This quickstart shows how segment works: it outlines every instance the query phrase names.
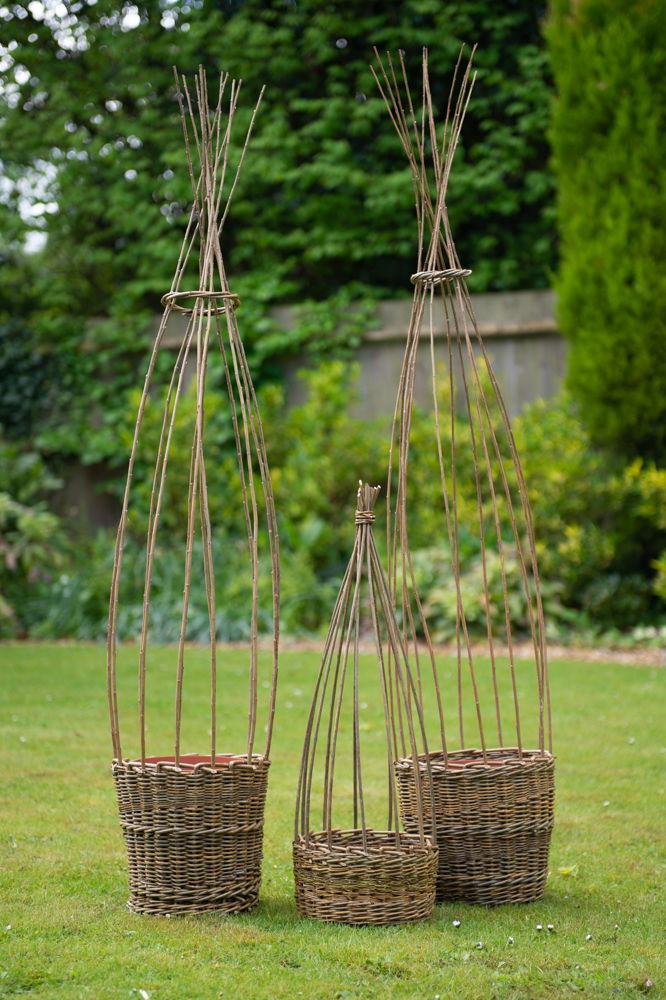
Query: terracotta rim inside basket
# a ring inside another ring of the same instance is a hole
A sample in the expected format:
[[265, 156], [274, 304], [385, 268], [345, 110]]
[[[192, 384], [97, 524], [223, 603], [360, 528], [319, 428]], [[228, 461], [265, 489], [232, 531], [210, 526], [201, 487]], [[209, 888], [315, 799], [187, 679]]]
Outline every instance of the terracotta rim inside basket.
[[[220, 768], [226, 767], [233, 762], [247, 762], [247, 755], [219, 754], [215, 755], [215, 763], [211, 764], [211, 754], [200, 754], [191, 753], [180, 755], [179, 766], [184, 771], [192, 770], [198, 765]], [[175, 755], [160, 755], [156, 756], [146, 756], [144, 763], [149, 764], [175, 764]], [[131, 761], [131, 763], [141, 765], [141, 759]]]
[[473, 767], [483, 767], [500, 768], [518, 763], [530, 763], [544, 758], [548, 759], [552, 756], [548, 752], [533, 750], [519, 750], [515, 748], [488, 748], [485, 760], [481, 751], [471, 752], [463, 750], [450, 752], [446, 763], [447, 768], [452, 770]]
[[520, 759], [516, 757], [496, 758], [489, 757], [485, 760], [481, 757], [466, 757], [456, 759], [449, 756], [447, 763], [448, 769], [464, 768], [473, 765], [477, 766], [482, 765], [482, 766], [501, 767], [510, 762]]
[[[493, 770], [498, 771], [503, 769], [513, 767], [517, 764], [528, 765], [544, 760], [553, 760], [553, 755], [546, 751], [532, 750], [520, 751], [516, 748], [489, 748], [485, 760], [481, 751], [471, 750], [450, 751], [445, 762], [443, 751], [432, 752], [429, 756], [431, 764], [440, 774], [442, 770], [458, 773], [468, 770], [475, 770], [484, 771]], [[419, 763], [421, 771], [426, 768], [426, 755], [419, 755]], [[404, 758], [399, 764], [410, 763], [411, 758]]]

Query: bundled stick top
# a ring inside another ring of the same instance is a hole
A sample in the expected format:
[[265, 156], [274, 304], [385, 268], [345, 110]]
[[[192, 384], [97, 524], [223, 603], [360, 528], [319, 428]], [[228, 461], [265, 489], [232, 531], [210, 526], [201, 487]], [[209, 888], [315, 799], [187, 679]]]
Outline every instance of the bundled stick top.
[[[344, 804], [351, 804], [351, 819], [354, 830], [361, 830], [360, 843], [366, 850], [371, 829], [364, 782], [364, 769], [373, 749], [365, 750], [362, 736], [361, 711], [369, 706], [362, 698], [375, 700], [378, 687], [383, 710], [388, 786], [388, 831], [395, 831], [395, 845], [400, 846], [399, 821], [393, 761], [408, 752], [416, 756], [422, 746], [427, 752], [422, 714], [402, 639], [395, 618], [388, 588], [373, 536], [374, 504], [380, 489], [359, 483], [355, 516], [356, 532], [353, 549], [335, 605], [325, 644], [307, 724], [299, 778], [295, 822], [295, 835], [307, 843], [313, 833], [311, 810], [314, 781], [322, 795], [321, 825], [316, 828], [327, 833], [329, 846], [334, 843], [334, 783], [345, 762], [351, 765], [351, 787], [343, 782], [337, 797]], [[373, 642], [378, 674], [360, 660], [360, 649], [364, 633]], [[418, 831], [421, 843], [425, 843], [427, 833], [421, 811]], [[416, 781], [421, 782], [420, 773], [416, 770]]]
[[[487, 744], [525, 746], [525, 722], [519, 705], [515, 642], [519, 629], [530, 638], [535, 669], [536, 741], [540, 750], [551, 747], [550, 705], [544, 619], [536, 556], [536, 543], [526, 485], [508, 413], [480, 333], [465, 279], [472, 273], [458, 258], [449, 223], [446, 195], [454, 157], [473, 85], [472, 62], [460, 53], [443, 119], [438, 121], [431, 91], [427, 50], [424, 54], [417, 101], [410, 86], [403, 56], [381, 58], [375, 49], [377, 69], [373, 73], [408, 160], [412, 176], [418, 231], [417, 269], [413, 275], [414, 297], [392, 429], [391, 468], [397, 467], [397, 491], [388, 497], [389, 586], [400, 613], [405, 641], [414, 645], [419, 683], [422, 676], [416, 638], [424, 638], [436, 697], [444, 759], [447, 755], [447, 702], [442, 699], [433, 650], [433, 631], [438, 639], [433, 600], [427, 608], [420, 602], [410, 544], [409, 464], [412, 415], [418, 371], [425, 368], [432, 409], [433, 448], [441, 481], [441, 535], [430, 542], [448, 554], [455, 612], [455, 644], [457, 663], [457, 729], [461, 747], [470, 746], [469, 729], [476, 730], [485, 762]], [[489, 662], [489, 684], [478, 671], [486, 669], [476, 653], [480, 639], [482, 657]], [[509, 670], [502, 676], [497, 654], [506, 649]]]
[[[107, 685], [114, 757], [122, 760], [117, 689], [117, 648], [120, 584], [131, 497], [131, 486], [145, 411], [156, 403], [150, 393], [157, 357], [173, 313], [186, 314], [186, 327], [165, 394], [159, 439], [155, 456], [145, 550], [145, 578], [138, 667], [139, 737], [141, 763], [146, 764], [146, 683], [151, 591], [155, 562], [159, 557], [158, 532], [178, 408], [187, 405], [183, 392], [186, 367], [192, 370], [196, 393], [184, 543], [183, 596], [178, 641], [175, 688], [174, 765], [180, 766], [184, 667], [194, 555], [200, 552], [206, 596], [210, 642], [210, 767], [216, 764], [218, 664], [217, 653], [216, 570], [225, 573], [224, 561], [214, 557], [214, 528], [210, 515], [204, 441], [204, 402], [209, 351], [217, 349], [221, 355], [240, 484], [238, 500], [247, 532], [248, 578], [251, 582], [251, 609], [249, 615], [249, 670], [247, 758], [252, 759], [257, 725], [257, 698], [260, 544], [265, 543], [271, 568], [273, 657], [267, 709], [265, 756], [270, 752], [277, 678], [279, 579], [277, 523], [260, 414], [236, 318], [240, 299], [229, 287], [219, 239], [229, 211], [261, 99], [253, 110], [242, 147], [232, 170], [232, 133], [242, 84], [223, 74], [211, 109], [205, 72], [200, 68], [192, 88], [175, 74], [193, 203], [171, 287], [162, 300], [164, 311], [150, 358], [138, 410], [117, 537], [111, 589], [107, 649]], [[193, 284], [182, 287], [187, 275], [197, 272]]]

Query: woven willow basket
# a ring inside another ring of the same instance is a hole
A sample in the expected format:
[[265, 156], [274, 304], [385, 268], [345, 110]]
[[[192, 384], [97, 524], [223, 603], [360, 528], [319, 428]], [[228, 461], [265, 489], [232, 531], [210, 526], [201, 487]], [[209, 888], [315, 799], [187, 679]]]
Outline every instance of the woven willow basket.
[[[429, 797], [422, 787], [419, 753], [428, 751], [422, 714], [406, 650], [401, 644], [386, 581], [373, 536], [374, 506], [380, 488], [359, 483], [355, 518], [356, 532], [353, 550], [331, 618], [306, 729], [297, 794], [293, 848], [296, 905], [300, 915], [328, 922], [375, 925], [393, 924], [429, 918], [434, 910], [438, 854], [419, 799]], [[412, 776], [415, 788], [413, 828], [400, 831], [397, 780], [391, 765], [387, 769], [387, 829], [378, 831], [368, 817], [372, 804], [364, 789], [364, 761], [377, 747], [367, 746], [358, 714], [363, 699], [376, 697], [383, 705], [386, 741], [384, 761], [391, 762], [410, 748]], [[362, 608], [367, 611], [368, 623], [375, 640], [375, 656], [361, 663], [360, 640], [363, 629]], [[351, 710], [351, 755], [344, 730], [339, 732], [343, 709]], [[313, 823], [313, 788], [322, 793], [322, 806]], [[332, 815], [346, 803], [351, 805], [339, 827]]]
[[173, 760], [148, 758], [143, 767], [141, 761], [114, 762], [113, 767], [121, 824], [128, 852], [130, 895], [128, 908], [137, 913], [177, 914], [215, 910], [237, 913], [256, 904], [260, 887], [264, 812], [269, 762], [256, 754], [250, 763], [247, 758], [217, 757], [215, 768], [211, 767], [210, 757], [182, 755], [180, 767], [174, 765]]
[[294, 842], [293, 851], [297, 909], [301, 915], [325, 921], [378, 926], [424, 919], [432, 915], [435, 899], [435, 877], [437, 869], [437, 852], [429, 839], [425, 842], [417, 835], [377, 831], [366, 829], [364, 847], [362, 830], [336, 830], [301, 836]]
[[[536, 900], [544, 891], [553, 818], [554, 766], [545, 618], [539, 578], [536, 539], [527, 485], [509, 415], [466, 282], [472, 272], [458, 257], [448, 216], [447, 189], [475, 76], [464, 46], [453, 70], [448, 102], [433, 103], [427, 51], [423, 50], [421, 80], [411, 88], [404, 54], [376, 58], [375, 78], [411, 167], [418, 223], [417, 266], [410, 278], [414, 291], [393, 420], [387, 502], [388, 577], [405, 647], [424, 650], [414, 661], [418, 695], [430, 733], [428, 742], [442, 751], [418, 757], [421, 781], [414, 783], [414, 754], [394, 757], [404, 828], [413, 832], [419, 807], [426, 824], [433, 819], [439, 852], [438, 899], [490, 904]], [[419, 565], [412, 557], [410, 539], [419, 520], [418, 493], [409, 483], [414, 445], [419, 455], [430, 452], [439, 470], [441, 502], [439, 528], [434, 521], [429, 543], [443, 581], [442, 594], [422, 600], [418, 593]], [[413, 440], [413, 403], [429, 398], [432, 415], [428, 436]], [[433, 639], [450, 640], [455, 667], [451, 678], [436, 653]], [[530, 644], [530, 682], [515, 648], [519, 637]], [[443, 632], [438, 618], [450, 598], [456, 609]], [[473, 565], [480, 575], [472, 587], [466, 575]], [[432, 771], [432, 801], [429, 793], [428, 768]], [[455, 717], [455, 750], [450, 728]], [[529, 708], [520, 705], [530, 691]]]
[[[534, 901], [543, 894], [548, 872], [548, 856], [554, 817], [554, 757], [547, 752], [503, 748], [486, 751], [486, 760], [481, 750], [464, 750], [448, 753], [446, 763], [442, 752], [429, 755], [432, 778], [439, 860], [437, 887], [437, 901], [457, 900], [486, 905]], [[411, 757], [395, 764], [403, 822], [406, 830], [417, 829], [417, 796]], [[419, 762], [424, 781], [428, 780], [425, 758], [421, 755]], [[430, 812], [429, 796], [422, 797], [423, 810]]]
[[[236, 317], [240, 298], [230, 290], [219, 241], [259, 104], [251, 116], [234, 176], [226, 170], [240, 84], [223, 74], [211, 109], [204, 70], [200, 68], [192, 86], [177, 76], [179, 102], [193, 202], [171, 290], [163, 296], [164, 312], [151, 354], [140, 399], [116, 541], [110, 600], [107, 652], [107, 688], [114, 759], [112, 765], [122, 829], [128, 854], [131, 911], [147, 914], [176, 914], [219, 910], [230, 913], [246, 910], [256, 902], [260, 885], [264, 813], [278, 674], [279, 572], [277, 523], [261, 418]], [[213, 352], [221, 361], [229, 398], [229, 427], [238, 460], [238, 505], [247, 529], [246, 580], [252, 591], [247, 614], [247, 736], [236, 732], [238, 756], [216, 752], [222, 713], [239, 712], [232, 698], [219, 705], [218, 689], [223, 682], [227, 694], [240, 683], [218, 655], [220, 581], [239, 573], [225, 564], [224, 549], [214, 545], [220, 526], [211, 518], [207, 482], [220, 471], [207, 458], [204, 437], [206, 375]], [[155, 567], [165, 551], [176, 552], [180, 543], [183, 558], [182, 600], [175, 661], [175, 707], [173, 743], [157, 747], [174, 755], [149, 756], [147, 717], [156, 688], [165, 681], [151, 648], [151, 604]], [[122, 754], [128, 737], [120, 734], [121, 704], [126, 691], [117, 684], [123, 558], [135, 562], [142, 549], [146, 553], [143, 610], [137, 646], [138, 726], [131, 752]], [[196, 573], [204, 584], [208, 617], [209, 712], [194, 731], [210, 733], [210, 750], [205, 755], [184, 753], [181, 741], [191, 667], [199, 671], [188, 650], [192, 604], [192, 582]], [[163, 498], [174, 485], [169, 477], [171, 448], [178, 439], [177, 417], [182, 418], [186, 444], [191, 450], [186, 526], [180, 536], [160, 523]], [[144, 413], [162, 406], [162, 426], [154, 456], [149, 512], [136, 511], [133, 489], [140, 444], [152, 446], [142, 438]], [[259, 698], [260, 663], [258, 637], [269, 596], [259, 588], [259, 565], [271, 565], [273, 643], [270, 679], [261, 683], [267, 696]], [[180, 344], [167, 385], [154, 385], [159, 353], [175, 312], [185, 319], [179, 334]], [[189, 369], [196, 396], [183, 392], [185, 371]], [[256, 735], [264, 730], [263, 752], [255, 753]]]

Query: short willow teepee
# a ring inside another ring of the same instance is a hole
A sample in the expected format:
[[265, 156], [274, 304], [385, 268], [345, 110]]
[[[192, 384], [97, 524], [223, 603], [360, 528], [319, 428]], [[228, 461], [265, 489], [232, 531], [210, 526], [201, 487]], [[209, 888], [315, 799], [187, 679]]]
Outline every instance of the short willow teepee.
[[[437, 898], [486, 903], [532, 900], [543, 892], [553, 818], [554, 775], [545, 633], [533, 528], [527, 490], [507, 411], [481, 335], [465, 280], [471, 272], [457, 259], [446, 207], [447, 186], [473, 82], [470, 61], [459, 60], [443, 122], [436, 120], [425, 51], [418, 104], [410, 88], [403, 58], [377, 58], [376, 80], [411, 167], [419, 237], [413, 303], [394, 417], [391, 456], [398, 487], [389, 500], [389, 583], [407, 645], [414, 646], [419, 686], [426, 704], [436, 705], [436, 751], [430, 754], [440, 865]], [[431, 542], [447, 554], [449, 574], [454, 586], [456, 681], [444, 682], [435, 658], [430, 634], [435, 607], [421, 603], [408, 534], [422, 511], [409, 492], [412, 416], [418, 372], [426, 370], [432, 403], [432, 448], [441, 481], [440, 535]], [[411, 759], [397, 764], [405, 828], [414, 828], [420, 793], [413, 783]], [[516, 618], [522, 615], [531, 644], [532, 678], [516, 658]], [[474, 635], [470, 620], [481, 608], [483, 635]], [[464, 577], [472, 558], [478, 575]], [[426, 652], [419, 657], [418, 640], [425, 640]]]
[[[171, 289], [163, 298], [164, 311], [151, 356], [139, 406], [116, 545], [110, 603], [107, 658], [108, 692], [114, 758], [113, 765], [121, 823], [129, 856], [130, 909], [143, 913], [170, 914], [218, 909], [229, 912], [246, 909], [256, 901], [260, 885], [264, 809], [276, 691], [279, 596], [278, 545], [275, 513], [261, 421], [236, 318], [239, 299], [230, 289], [222, 257], [220, 239], [254, 122], [255, 110], [235, 170], [231, 170], [231, 138], [241, 84], [222, 75], [214, 107], [209, 110], [206, 76], [200, 69], [192, 95], [185, 79], [181, 80], [179, 100], [194, 201]], [[218, 752], [218, 728], [239, 683], [238, 675], [218, 662], [216, 580], [228, 572], [224, 551], [214, 549], [215, 530], [208, 503], [208, 478], [218, 471], [207, 466], [204, 427], [207, 367], [211, 352], [219, 352], [229, 400], [229, 432], [237, 451], [238, 505], [247, 529], [246, 572], [252, 607], [248, 616], [247, 668], [248, 716], [246, 743], [231, 754]], [[138, 750], [130, 760], [122, 755], [117, 684], [117, 641], [123, 561], [138, 560], [144, 547], [145, 583], [138, 655], [138, 724], [129, 737]], [[210, 712], [199, 718], [200, 733], [210, 732], [210, 748], [186, 754], [181, 745], [186, 674], [188, 617], [193, 573], [204, 581], [208, 615]], [[142, 547], [132, 527], [132, 484], [146, 411], [160, 405], [153, 378], [159, 353], [174, 312], [186, 315], [186, 327], [164, 398], [159, 441], [154, 457], [147, 531]], [[151, 590], [156, 566], [165, 553], [180, 550], [183, 559], [182, 598], [174, 680], [165, 675], [164, 655], [150, 657]], [[192, 434], [185, 538], [159, 536], [160, 516], [168, 484], [176, 418], [189, 405]], [[272, 596], [268, 599], [273, 631], [272, 669], [262, 715], [258, 706], [260, 558], [272, 567]], [[147, 682], [156, 702], [164, 690], [175, 693], [173, 751], [161, 739], [149, 757], [146, 720]], [[265, 743], [260, 753], [254, 752], [259, 718], [265, 722]], [[186, 373], [194, 380], [195, 394], [182, 392]], [[191, 262], [194, 286], [182, 287]]]
[[[433, 912], [438, 854], [425, 828], [421, 769], [416, 766], [417, 747], [426, 747], [420, 709], [373, 536], [374, 504], [379, 488], [360, 485], [357, 498], [355, 543], [331, 619], [306, 730], [298, 788], [293, 851], [297, 906], [300, 914], [325, 921], [379, 925], [424, 919]], [[411, 833], [400, 832], [394, 762], [406, 748], [412, 752], [411, 778], [418, 793], [415, 799]], [[368, 800], [367, 784], [373, 765], [386, 768], [389, 788], [381, 806], [388, 809], [387, 830], [377, 830], [369, 823], [374, 807]], [[384, 720], [383, 752], [377, 757], [378, 739], [372, 740], [360, 720], [369, 703], [382, 703]], [[374, 664], [359, 655], [364, 624], [374, 640]], [[311, 803], [321, 794], [322, 807], [313, 830]], [[350, 818], [352, 826], [342, 829], [334, 825], [334, 815]]]

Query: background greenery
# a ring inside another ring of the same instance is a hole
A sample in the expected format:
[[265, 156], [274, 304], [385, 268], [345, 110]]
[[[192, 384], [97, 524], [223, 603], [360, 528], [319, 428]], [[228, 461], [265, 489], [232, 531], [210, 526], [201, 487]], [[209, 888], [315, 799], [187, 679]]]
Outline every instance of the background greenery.
[[[422, 45], [429, 45], [436, 104], [442, 106], [461, 41], [478, 42], [478, 76], [450, 186], [449, 209], [461, 259], [473, 267], [474, 291], [546, 287], [555, 276], [557, 233], [561, 233], [560, 322], [571, 342], [570, 395], [530, 406], [516, 424], [534, 510], [551, 635], [663, 640], [666, 623], [666, 536], [663, 457], [666, 363], [663, 308], [664, 136], [657, 126], [665, 106], [662, 0], [642, 0], [622, 9], [610, 0], [554, 0], [547, 16], [545, 3], [498, 5], [490, 0], [406, 0], [401, 4], [236, 2], [114, 4], [70, 1], [2, 7], [0, 54], [0, 470], [0, 635], [103, 636], [112, 539], [59, 518], [62, 481], [73, 462], [94, 466], [108, 493], [119, 495], [148, 339], [146, 327], [172, 274], [189, 196], [170, 65], [190, 74], [201, 61], [211, 73], [223, 68], [246, 79], [241, 126], [263, 82], [269, 86], [224, 239], [233, 288], [243, 297], [243, 334], [266, 421], [280, 517], [284, 580], [283, 626], [296, 634], [321, 631], [351, 540], [349, 509], [358, 475], [386, 485], [386, 425], [357, 422], [348, 411], [349, 363], [380, 297], [408, 295], [416, 235], [409, 177], [394, 131], [368, 71], [372, 48], [405, 50], [410, 71], [418, 73]], [[221, 470], [211, 497], [222, 566], [219, 638], [242, 638], [248, 617], [234, 465], [220, 371], [211, 366], [207, 437], [210, 460]], [[413, 537], [420, 583], [437, 637], [449, 639], [456, 612], [449, 553], [438, 544], [436, 458], [428, 444], [428, 417], [415, 418], [412, 490], [422, 513]], [[150, 410], [136, 478], [135, 557], [124, 581], [122, 630], [128, 636], [135, 629], [141, 592], [141, 518], [157, 426]], [[155, 636], [171, 640], [180, 590], [181, 556], [177, 546], [166, 542], [159, 561], [153, 607]], [[182, 537], [189, 420], [182, 411], [164, 513], [165, 540]], [[472, 495], [462, 497], [463, 581], [471, 611], [481, 574]], [[312, 362], [308, 402], [287, 412], [281, 382], [283, 360], [294, 353]], [[286, 332], [271, 318], [271, 306], [296, 305], [297, 324]], [[190, 636], [205, 634], [204, 594], [194, 592]], [[510, 597], [516, 631], [525, 628], [525, 606], [518, 589]], [[25, 236], [40, 231], [44, 249], [26, 253]], [[461, 419], [455, 433], [463, 443], [468, 432]], [[491, 553], [491, 587], [500, 583]]]
[[[516, 5], [499, 15], [492, 0], [443, 5], [433, 0], [408, 0], [390, 8], [380, 3], [263, 2], [183, 4], [143, 3], [121, 7], [112, 0], [91, 4], [67, 1], [59, 6], [9, 4], [3, 9], [4, 81], [0, 105], [0, 144], [5, 181], [0, 198], [1, 239], [0, 320], [24, 326], [23, 349], [59, 358], [49, 422], [41, 432], [40, 447], [80, 455], [85, 462], [123, 458], [110, 432], [135, 376], [137, 345], [170, 280], [190, 198], [171, 65], [190, 75], [201, 61], [213, 77], [220, 68], [245, 81], [238, 135], [264, 82], [266, 94], [225, 236], [225, 254], [234, 289], [242, 295], [244, 335], [257, 381], [276, 376], [276, 359], [305, 345], [326, 354], [355, 346], [377, 295], [410, 294], [416, 234], [409, 170], [369, 69], [373, 48], [406, 50], [410, 71], [420, 73], [421, 46], [430, 46], [438, 106], [443, 106], [460, 43], [471, 38], [479, 42], [478, 77], [451, 194], [451, 214], [458, 227], [462, 257], [473, 260], [476, 289], [546, 286], [554, 261], [553, 180], [546, 166], [549, 77], [540, 26], [542, 4]], [[33, 408], [8, 369], [0, 390], [25, 427]], [[268, 307], [281, 302], [298, 303], [303, 321], [287, 335], [268, 319]], [[26, 232], [37, 227], [49, 238], [44, 252], [28, 257], [21, 250]], [[340, 324], [351, 302], [362, 305], [355, 322]], [[90, 403], [99, 409], [97, 426], [90, 427]], [[85, 339], [95, 351], [78, 351]], [[91, 331], [86, 321], [104, 319]]]
[[[530, 405], [514, 423], [537, 529], [538, 551], [550, 638], [562, 641], [577, 639], [619, 641], [623, 633], [662, 644], [666, 635], [666, 471], [636, 459], [631, 464], [594, 449], [568, 395]], [[357, 420], [348, 412], [354, 373], [344, 362], [330, 362], [304, 374], [308, 390], [306, 403], [286, 410], [281, 388], [266, 385], [259, 397], [266, 428], [282, 545], [282, 625], [288, 632], [303, 635], [325, 629], [353, 540], [353, 503], [359, 474], [386, 487], [388, 450], [386, 421]], [[0, 464], [10, 488], [0, 507], [0, 527], [4, 558], [0, 573], [5, 603], [0, 635], [104, 637], [114, 541], [108, 532], [72, 540], [38, 497], [58, 486], [37, 454], [21, 453], [15, 443], [0, 449]], [[212, 470], [210, 504], [216, 530], [219, 640], [241, 639], [247, 634], [250, 593], [235, 457], [226, 444], [228, 418], [225, 397], [212, 387], [207, 396], [208, 461]], [[435, 639], [446, 642], [455, 636], [456, 598], [449, 551], [442, 540], [440, 483], [429, 413], [417, 410], [413, 423], [409, 489], [419, 512], [410, 532], [418, 582]], [[163, 642], [175, 639], [180, 616], [190, 454], [195, 408], [185, 398], [174, 430], [152, 599], [152, 635]], [[126, 639], [136, 634], [140, 621], [143, 584], [143, 554], [150, 497], [150, 476], [162, 419], [158, 398], [148, 407], [135, 472], [130, 524], [133, 540], [124, 565], [119, 630]], [[470, 429], [461, 417], [456, 426], [462, 585], [470, 627], [481, 635], [486, 628]], [[188, 636], [195, 641], [207, 639], [208, 621], [202, 574], [195, 571]], [[518, 569], [509, 574], [511, 621], [518, 635], [529, 633], [527, 610]], [[490, 592], [497, 597], [495, 612], [502, 617], [500, 560], [491, 550], [488, 566]], [[498, 478], [496, 486], [510, 570], [515, 561], [510, 523]], [[121, 444], [129, 450], [136, 406], [133, 398], [116, 430]], [[263, 594], [270, 596], [270, 566], [262, 565]], [[380, 500], [377, 540], [383, 547], [383, 504]], [[490, 509], [484, 523], [494, 524]]]

